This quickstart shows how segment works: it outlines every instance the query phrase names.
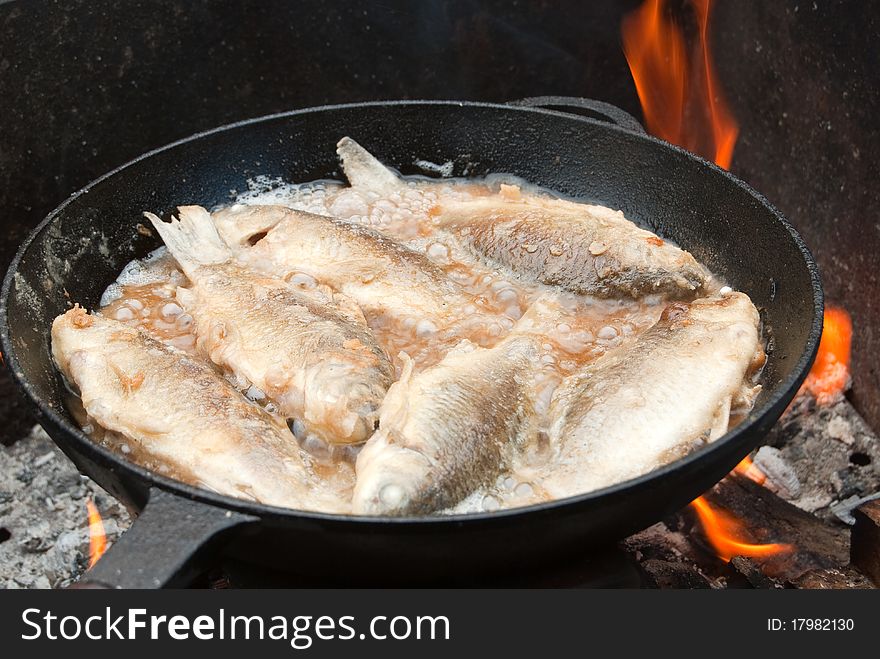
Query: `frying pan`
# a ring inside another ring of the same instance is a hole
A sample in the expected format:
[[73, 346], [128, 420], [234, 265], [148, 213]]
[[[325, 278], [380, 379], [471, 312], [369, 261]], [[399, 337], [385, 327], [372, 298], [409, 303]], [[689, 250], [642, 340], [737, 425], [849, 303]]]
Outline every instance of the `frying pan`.
[[[295, 572], [331, 583], [461, 583], [472, 577], [550, 563], [643, 528], [686, 504], [726, 475], [759, 442], [792, 399], [814, 358], [822, 328], [822, 292], [816, 265], [799, 235], [764, 198], [732, 175], [680, 149], [645, 134], [636, 120], [613, 106], [584, 99], [543, 97], [506, 104], [420, 101], [378, 102], [311, 108], [246, 121], [203, 133], [149, 153], [92, 182], [53, 211], [23, 243], [5, 278], [0, 306], [0, 341], [11, 374], [33, 404], [40, 423], [80, 470], [139, 513], [138, 519], [86, 577], [103, 586], [148, 587], [186, 584], [206, 550], [216, 549], [231, 558]], [[182, 204], [222, 205], [257, 175], [297, 182], [341, 177], [334, 144], [344, 134], [354, 138], [384, 162], [407, 174], [422, 174], [415, 161], [453, 162], [456, 177], [506, 172], [565, 194], [623, 210], [627, 217], [680, 244], [734, 287], [747, 293], [761, 312], [769, 357], [762, 379], [763, 391], [747, 419], [718, 441], [645, 476], [595, 492], [528, 507], [480, 514], [410, 518], [360, 517], [303, 512], [255, 504], [201, 490], [152, 473], [91, 442], [65, 408], [63, 385], [50, 357], [49, 331], [52, 320], [75, 301], [94, 309], [102, 292], [127, 262], [159, 246], [156, 237], [137, 231], [144, 209], [163, 214]]]

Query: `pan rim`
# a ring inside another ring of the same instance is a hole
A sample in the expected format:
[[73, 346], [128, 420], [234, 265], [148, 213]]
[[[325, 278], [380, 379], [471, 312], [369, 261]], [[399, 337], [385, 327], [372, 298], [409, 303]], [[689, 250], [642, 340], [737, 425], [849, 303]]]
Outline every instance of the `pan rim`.
[[[132, 472], [142, 481], [186, 499], [262, 518], [293, 518], [330, 524], [355, 525], [414, 525], [435, 527], [503, 523], [510, 519], [543, 514], [563, 508], [592, 504], [606, 497], [619, 496], [662, 479], [687, 467], [710, 453], [735, 446], [746, 430], [791, 398], [806, 376], [817, 352], [822, 330], [824, 298], [818, 266], [804, 240], [783, 214], [762, 195], [736, 176], [713, 163], [661, 139], [587, 116], [542, 108], [493, 103], [449, 100], [386, 100], [324, 105], [292, 110], [246, 119], [199, 132], [146, 152], [95, 179], [71, 195], [47, 215], [28, 235], [19, 247], [5, 275], [0, 293], [0, 346], [13, 379], [35, 409], [39, 420], [44, 418], [76, 439], [82, 451], [90, 456]], [[270, 506], [218, 494], [168, 478], [127, 460], [92, 441], [66, 417], [47, 404], [35, 393], [20, 367], [8, 325], [8, 303], [21, 260], [38, 237], [66, 207], [98, 185], [126, 169], [165, 151], [216, 134], [289, 117], [333, 111], [390, 106], [394, 107], [429, 106], [481, 108], [543, 115], [547, 114], [596, 125], [670, 149], [716, 172], [757, 201], [785, 228], [801, 255], [810, 276], [813, 316], [804, 348], [789, 375], [777, 385], [760, 407], [752, 410], [746, 420], [717, 440], [679, 459], [635, 478], [592, 491], [536, 504], [487, 512], [405, 517], [335, 514]]]

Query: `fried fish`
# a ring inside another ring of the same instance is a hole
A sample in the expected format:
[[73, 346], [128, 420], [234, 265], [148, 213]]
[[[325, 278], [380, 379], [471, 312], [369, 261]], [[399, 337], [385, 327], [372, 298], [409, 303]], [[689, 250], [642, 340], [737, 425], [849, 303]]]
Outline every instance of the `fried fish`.
[[749, 297], [732, 291], [688, 303], [671, 303], [664, 311], [659, 321], [632, 344], [604, 355], [564, 381], [555, 392], [550, 409], [549, 439], [554, 455], [539, 477], [540, 486], [555, 499], [605, 487], [640, 476], [722, 436], [727, 430], [732, 406], [750, 405], [758, 390], [747, 377], [765, 359], [758, 332], [759, 316]]
[[103, 427], [123, 436], [136, 445], [140, 453], [161, 464], [167, 465], [185, 481], [218, 493], [272, 505], [301, 509], [344, 510], [347, 505], [321, 485], [300, 448], [285, 425], [245, 398], [211, 367], [123, 323], [87, 313], [77, 306], [54, 320], [51, 333], [53, 358], [68, 381], [78, 389], [87, 414]]
[[495, 267], [502, 267], [512, 275], [577, 293], [605, 297], [623, 296], [637, 298], [652, 294], [662, 294], [671, 299], [690, 299], [698, 296], [708, 282], [709, 274], [690, 254], [627, 220], [622, 213], [600, 206], [537, 197], [514, 199], [509, 195], [496, 195], [478, 199], [445, 202], [438, 207], [439, 227], [448, 232], [466, 249]]
[[217, 364], [227, 368], [277, 402], [281, 415], [302, 420], [307, 430], [329, 443], [354, 443], [366, 440], [376, 427], [379, 406], [392, 379], [393, 367], [384, 350], [377, 344], [361, 312], [343, 296], [297, 290], [279, 278], [258, 273], [236, 262], [230, 249], [219, 236], [209, 213], [199, 206], [180, 207], [179, 219], [167, 224], [154, 215], [146, 214], [191, 282], [191, 288], [178, 288], [178, 299], [194, 319], [198, 346]]
[[535, 340], [525, 336], [511, 336], [491, 349], [479, 348], [465, 341], [447, 354], [440, 363], [414, 375], [412, 361], [403, 355], [406, 366], [400, 380], [390, 388], [380, 412], [380, 427], [359, 454], [356, 467], [357, 477], [353, 498], [353, 512], [363, 514], [404, 515], [430, 513], [453, 505], [481, 486], [491, 481], [502, 471], [514, 452], [528, 440], [535, 425], [531, 368], [538, 353]]
[[213, 215], [220, 234], [230, 243], [244, 248], [255, 236], [261, 236], [252, 247], [240, 250], [239, 257], [254, 268], [271, 271], [282, 277], [295, 273], [304, 273], [352, 298], [368, 315], [423, 319], [437, 327], [445, 325], [452, 314], [472, 302], [471, 298], [446, 276], [444, 272], [423, 253], [414, 250], [365, 226], [278, 206], [237, 206]]
[[[510, 274], [577, 293], [606, 297], [625, 296], [635, 298], [661, 293], [671, 299], [693, 299], [702, 293], [711, 275], [689, 253], [627, 220], [621, 212], [601, 206], [521, 194], [518, 186], [502, 185], [498, 194], [472, 199], [448, 199], [433, 209], [438, 227], [453, 235], [464, 248], [493, 267], [502, 267]], [[347, 177], [354, 188], [364, 188], [380, 195], [404, 186], [403, 181], [356, 142], [345, 136], [336, 149]]]

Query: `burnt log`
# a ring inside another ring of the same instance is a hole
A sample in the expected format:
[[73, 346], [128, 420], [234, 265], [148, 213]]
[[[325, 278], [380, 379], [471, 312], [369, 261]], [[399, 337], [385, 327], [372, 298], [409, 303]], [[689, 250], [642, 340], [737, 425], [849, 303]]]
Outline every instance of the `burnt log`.
[[697, 587], [732, 588], [833, 587], [864, 587], [865, 578], [848, 567], [850, 550], [849, 527], [838, 521], [825, 521], [796, 507], [769, 490], [745, 477], [733, 473], [704, 496], [714, 511], [728, 514], [739, 523], [736, 540], [752, 544], [778, 544], [787, 546], [785, 550], [766, 556], [733, 556], [729, 562], [720, 559], [701, 526], [697, 516], [690, 507], [622, 542], [621, 547], [633, 556], [646, 574], [645, 582], [648, 587], [665, 588]]
[[844, 567], [849, 563], [849, 529], [842, 524], [824, 521], [794, 506], [764, 487], [746, 478], [734, 474], [726, 478], [704, 495], [712, 507], [726, 511], [740, 521], [745, 536], [742, 541], [757, 544], [775, 543], [787, 545], [791, 549], [766, 556], [751, 556], [752, 561], [769, 577], [786, 580], [794, 580], [810, 570]]
[[767, 589], [780, 588], [784, 587], [781, 582], [768, 576], [762, 569], [760, 564], [750, 558], [742, 556], [734, 556], [728, 565], [728, 571], [730, 575], [727, 580], [727, 588], [744, 588]]
[[854, 512], [855, 522], [852, 532], [851, 547], [851, 560], [853, 565], [857, 567], [872, 580], [875, 585], [880, 586], [880, 500], [876, 500], [863, 504]]
[[788, 582], [788, 586], [800, 589], [869, 589], [874, 587], [870, 579], [854, 568], [850, 566], [842, 569], [833, 568], [808, 571], [793, 582]]

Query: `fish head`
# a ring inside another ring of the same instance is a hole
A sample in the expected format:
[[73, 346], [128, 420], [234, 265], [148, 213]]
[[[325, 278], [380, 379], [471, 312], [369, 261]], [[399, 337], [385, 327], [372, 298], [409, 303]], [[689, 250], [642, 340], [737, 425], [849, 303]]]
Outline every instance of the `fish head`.
[[[691, 320], [707, 324], [730, 325], [736, 323], [743, 323], [757, 328], [759, 323], [759, 314], [751, 300], [746, 294], [736, 291], [727, 291], [711, 296], [696, 300], [688, 305], [687, 315]], [[676, 304], [672, 304], [664, 311], [664, 315], [668, 315], [669, 311]]]
[[687, 304], [675, 302], [668, 305], [661, 316], [660, 323], [664, 323], [671, 328], [683, 328], [683, 335], [695, 351], [713, 344], [718, 346], [715, 355], [728, 354], [735, 360], [742, 351], [751, 351], [755, 353], [753, 359], [757, 363], [764, 355], [759, 339], [760, 315], [748, 296], [740, 292], [728, 290], [708, 297], [699, 299]]
[[137, 329], [123, 326], [118, 323], [113, 323], [100, 316], [88, 314], [81, 306], [77, 305], [54, 320], [51, 331], [52, 353], [56, 362], [65, 372], [67, 363], [73, 354], [85, 352], [103, 353], [109, 347], [121, 340], [128, 340], [137, 335]]
[[324, 428], [332, 436], [327, 439], [332, 443], [343, 444], [363, 442], [372, 435], [378, 425], [380, 405], [385, 392], [380, 379], [370, 377], [370, 372], [362, 370], [362, 365], [341, 359], [324, 359], [308, 370], [304, 392], [305, 421], [311, 426]]
[[420, 512], [412, 509], [413, 501], [423, 501], [425, 484], [429, 479], [425, 477], [433, 468], [426, 456], [395, 441], [393, 431], [379, 429], [357, 457], [357, 478], [352, 501], [354, 514], [387, 515], [396, 516]]

